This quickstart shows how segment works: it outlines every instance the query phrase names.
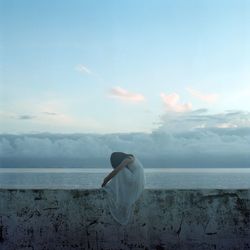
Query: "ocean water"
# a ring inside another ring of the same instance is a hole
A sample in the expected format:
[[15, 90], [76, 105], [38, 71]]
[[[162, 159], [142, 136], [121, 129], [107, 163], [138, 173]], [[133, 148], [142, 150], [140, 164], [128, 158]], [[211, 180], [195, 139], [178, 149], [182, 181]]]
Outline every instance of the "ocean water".
[[[250, 168], [178, 168], [144, 168], [145, 176], [146, 180], [145, 184], [145, 188], [182, 189], [207, 189], [211, 188], [220, 189], [250, 189]], [[48, 188], [71, 189], [80, 188], [93, 189], [100, 188], [104, 178], [112, 171], [112, 169], [70, 168], [0, 168], [0, 188], [30, 188], [34, 189], [39, 188]]]

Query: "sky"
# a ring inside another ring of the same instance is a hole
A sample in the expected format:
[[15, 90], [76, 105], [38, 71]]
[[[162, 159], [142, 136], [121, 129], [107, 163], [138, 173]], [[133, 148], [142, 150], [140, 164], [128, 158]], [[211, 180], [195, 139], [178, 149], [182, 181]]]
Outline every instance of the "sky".
[[[193, 130], [197, 128], [250, 128], [250, 1], [246, 0], [171, 0], [136, 0], [116, 1], [76, 0], [72, 1], [60, 0], [49, 1], [17, 0], [0, 0], [0, 70], [1, 92], [0, 105], [1, 133], [37, 133], [41, 132], [62, 133], [94, 133], [98, 134], [166, 131], [174, 133]], [[233, 132], [230, 138], [236, 138]]]

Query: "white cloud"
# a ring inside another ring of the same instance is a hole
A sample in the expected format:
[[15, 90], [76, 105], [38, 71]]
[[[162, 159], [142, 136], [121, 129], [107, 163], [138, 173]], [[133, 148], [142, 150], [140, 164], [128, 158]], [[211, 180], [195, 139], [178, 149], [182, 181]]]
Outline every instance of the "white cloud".
[[[159, 128], [150, 134], [146, 133], [122, 133], [100, 135], [96, 134], [48, 134], [0, 135], [0, 140], [1, 156], [8, 157], [11, 166], [16, 167], [12, 164], [23, 164], [27, 167], [25, 159], [28, 157], [33, 159], [32, 164], [33, 167], [39, 165], [40, 160], [43, 167], [54, 166], [62, 166], [72, 167], [76, 166], [83, 167], [91, 167], [91, 159], [100, 162], [94, 167], [110, 167], [109, 159], [110, 155], [113, 151], [122, 151], [135, 154], [140, 158], [145, 166], [150, 167], [249, 167], [250, 163], [249, 149], [250, 147], [250, 127], [246, 128], [202, 128], [189, 131], [185, 131], [172, 133]], [[16, 156], [19, 160], [15, 161]]]
[[[26, 164], [25, 159], [28, 157], [35, 159], [37, 158], [41, 159], [32, 161], [33, 166], [37, 166], [42, 159], [40, 166], [51, 166], [63, 164], [63, 166], [71, 167], [75, 166], [90, 167], [91, 159], [95, 161], [94, 167], [109, 167], [109, 156], [114, 151], [122, 151], [135, 154], [140, 158], [147, 167], [250, 167], [250, 156], [249, 152], [250, 144], [250, 113], [239, 111], [232, 111], [219, 114], [208, 114], [207, 110], [201, 109], [183, 113], [172, 113], [164, 114], [161, 125], [151, 133], [131, 133], [95, 134], [51, 134], [47, 133], [37, 134], [13, 135], [0, 135], [0, 140], [1, 156], [8, 157], [10, 164], [21, 164], [23, 159], [23, 164]], [[18, 162], [13, 160], [18, 157]], [[72, 159], [65, 161], [62, 159]]]
[[88, 74], [92, 74], [91, 70], [87, 67], [81, 64], [80, 64], [76, 66], [75, 69], [76, 70], [82, 73]]
[[186, 131], [191, 131], [200, 128], [208, 129], [213, 128], [233, 128], [250, 127], [250, 113], [241, 111], [228, 111], [223, 113], [213, 114], [208, 114], [208, 109], [200, 109], [184, 113], [178, 113], [166, 112], [160, 116], [161, 121], [161, 125], [157, 130], [162, 131], [169, 133], [174, 133]]
[[215, 93], [209, 93], [211, 94], [203, 93], [202, 92], [189, 87], [188, 89], [187, 87], [187, 91], [193, 96], [198, 99], [208, 103], [213, 103], [217, 101], [219, 95]]
[[112, 97], [127, 101], [138, 102], [140, 102], [146, 99], [145, 98], [142, 94], [137, 93], [133, 93], [126, 90], [120, 87], [114, 87], [110, 90], [109, 94], [110, 93], [109, 97]]
[[192, 104], [188, 102], [189, 103], [182, 103], [184, 104], [179, 103], [180, 98], [178, 94], [174, 93], [167, 95], [165, 93], [161, 93], [160, 95], [165, 105], [167, 111], [178, 112], [186, 112], [191, 110], [192, 108]]

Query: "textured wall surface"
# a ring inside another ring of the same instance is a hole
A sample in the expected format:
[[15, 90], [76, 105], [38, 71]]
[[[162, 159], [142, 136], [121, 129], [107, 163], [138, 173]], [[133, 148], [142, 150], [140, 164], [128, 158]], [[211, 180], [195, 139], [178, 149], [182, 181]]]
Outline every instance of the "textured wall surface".
[[134, 207], [134, 213], [129, 224], [125, 226], [121, 226], [112, 218], [110, 213], [107, 209], [106, 194], [103, 189], [85, 190], [68, 190], [28, 189], [24, 190], [0, 189], [0, 249], [66, 249], [150, 249], [250, 249], [250, 190], [180, 190], [146, 189]]

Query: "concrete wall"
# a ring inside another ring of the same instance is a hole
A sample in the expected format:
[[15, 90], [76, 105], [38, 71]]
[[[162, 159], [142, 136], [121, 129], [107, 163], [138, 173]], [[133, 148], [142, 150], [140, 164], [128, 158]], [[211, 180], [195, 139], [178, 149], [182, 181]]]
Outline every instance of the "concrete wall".
[[134, 215], [128, 225], [122, 226], [115, 222], [107, 209], [106, 194], [103, 189], [85, 190], [48, 190], [44, 189], [38, 190], [10, 190], [0, 189], [0, 249], [61, 249], [115, 249], [196, 249], [250, 249], [250, 190], [168, 190], [156, 189], [150, 190], [146, 189], [135, 205]]

